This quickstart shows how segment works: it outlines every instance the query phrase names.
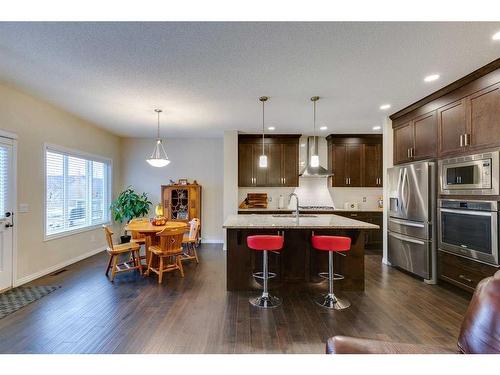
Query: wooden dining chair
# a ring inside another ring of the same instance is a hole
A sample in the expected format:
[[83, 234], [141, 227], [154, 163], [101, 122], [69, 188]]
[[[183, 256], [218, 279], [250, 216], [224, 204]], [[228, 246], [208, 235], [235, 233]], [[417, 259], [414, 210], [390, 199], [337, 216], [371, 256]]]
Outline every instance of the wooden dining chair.
[[[107, 243], [107, 251], [110, 257], [106, 270], [105, 275], [108, 276], [111, 267], [111, 281], [114, 281], [115, 274], [138, 269], [142, 276], [142, 267], [140, 263], [140, 245], [134, 242], [124, 243], [125, 244], [114, 245], [112, 237], [113, 233], [107, 225], [103, 225]], [[130, 260], [122, 263], [117, 263], [120, 256], [127, 253], [130, 254]]]
[[190, 229], [188, 233], [184, 235], [183, 244], [185, 247], [181, 260], [186, 261], [194, 260], [199, 263], [198, 255], [197, 254], [196, 247], [198, 243], [198, 236], [200, 225], [200, 221], [198, 218], [194, 218], [189, 222], [190, 225]]
[[[142, 246], [142, 245], [146, 246], [146, 236], [137, 231], [131, 231], [131, 235], [132, 241]], [[135, 218], [130, 220], [130, 224], [131, 223], [150, 222], [149, 218]], [[140, 257], [141, 261], [146, 259], [146, 251], [145, 249], [144, 255], [140, 255]]]
[[[148, 236], [145, 243], [151, 254], [148, 261], [147, 275], [152, 271], [158, 275], [158, 283], [162, 284], [163, 273], [179, 270], [182, 278], [184, 275], [181, 258], [183, 253], [182, 242], [186, 227], [172, 228], [167, 227], [157, 234], [160, 240], [158, 245], [149, 245], [150, 239]], [[153, 258], [158, 258], [158, 265], [156, 268], [153, 264]]]

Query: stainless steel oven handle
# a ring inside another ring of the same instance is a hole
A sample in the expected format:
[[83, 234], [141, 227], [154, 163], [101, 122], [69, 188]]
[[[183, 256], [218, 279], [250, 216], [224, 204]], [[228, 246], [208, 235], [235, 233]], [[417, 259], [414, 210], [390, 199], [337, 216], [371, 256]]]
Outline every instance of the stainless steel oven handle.
[[388, 235], [405, 242], [408, 242], [417, 244], [421, 245], [425, 245], [425, 242], [411, 238], [403, 236], [390, 232], [388, 232]]
[[425, 226], [424, 224], [418, 223], [409, 222], [402, 220], [396, 219], [392, 219], [392, 217], [389, 221], [394, 223], [406, 226], [422, 228], [426, 227]]
[[452, 209], [444, 208], [440, 208], [439, 211], [441, 212], [445, 212], [461, 214], [469, 215], [474, 216], [487, 216], [491, 217], [496, 213], [492, 212], [477, 211], [467, 210]]

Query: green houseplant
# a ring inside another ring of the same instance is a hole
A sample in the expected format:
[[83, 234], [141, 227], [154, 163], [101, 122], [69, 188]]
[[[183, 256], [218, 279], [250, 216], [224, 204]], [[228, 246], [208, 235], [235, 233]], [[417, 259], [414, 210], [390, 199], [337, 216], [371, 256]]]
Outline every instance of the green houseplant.
[[[140, 195], [134, 191], [133, 187], [129, 186], [123, 191], [119, 195], [112, 203], [110, 207], [114, 221], [122, 223], [128, 223], [131, 219], [146, 216], [152, 203], [145, 192]], [[121, 238], [121, 243], [130, 242], [130, 236], [125, 233]]]

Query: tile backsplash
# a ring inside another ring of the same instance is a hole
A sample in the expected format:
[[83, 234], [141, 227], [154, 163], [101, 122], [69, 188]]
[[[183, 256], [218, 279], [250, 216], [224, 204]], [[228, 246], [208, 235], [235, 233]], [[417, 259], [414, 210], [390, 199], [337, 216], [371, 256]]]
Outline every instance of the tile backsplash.
[[[301, 206], [316, 205], [333, 206], [339, 209], [343, 209], [346, 202], [354, 203], [358, 203], [360, 209], [374, 209], [378, 208], [378, 199], [383, 196], [383, 188], [365, 188], [339, 187], [335, 188], [329, 187], [329, 179], [325, 178], [299, 178], [299, 187], [295, 188], [268, 187], [258, 188], [238, 188], [240, 204], [246, 197], [249, 192], [267, 193], [269, 199], [268, 208], [277, 208], [280, 195], [285, 198], [285, 207], [295, 208], [295, 199], [292, 199], [291, 205], [288, 204], [288, 198], [290, 193], [295, 192], [299, 197]], [[362, 201], [366, 198], [366, 202]]]

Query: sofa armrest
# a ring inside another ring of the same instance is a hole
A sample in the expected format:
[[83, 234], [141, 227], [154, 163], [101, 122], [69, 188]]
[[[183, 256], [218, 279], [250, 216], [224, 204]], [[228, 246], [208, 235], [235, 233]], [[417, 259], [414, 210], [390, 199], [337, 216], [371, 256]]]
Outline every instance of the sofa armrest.
[[377, 340], [340, 336], [336, 336], [328, 339], [326, 346], [326, 353], [329, 354], [455, 354], [458, 352], [445, 348], [433, 346], [398, 343], [389, 342]]

